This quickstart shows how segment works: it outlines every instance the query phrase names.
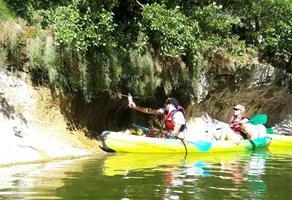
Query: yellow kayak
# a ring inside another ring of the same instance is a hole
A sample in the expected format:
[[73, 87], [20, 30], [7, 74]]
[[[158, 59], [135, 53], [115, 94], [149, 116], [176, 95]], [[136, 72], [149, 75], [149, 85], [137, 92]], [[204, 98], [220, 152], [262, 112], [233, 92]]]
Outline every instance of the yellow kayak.
[[268, 148], [267, 152], [268, 152], [272, 155], [276, 155], [276, 156], [280, 155], [280, 156], [282, 155], [290, 157], [292, 157], [292, 148], [290, 147], [286, 148], [288, 147], [274, 147], [272, 148]]
[[269, 137], [265, 137], [249, 140], [243, 140], [236, 144], [231, 141], [207, 141], [201, 140], [191, 141], [187, 141], [179, 139], [174, 139], [156, 138], [127, 134], [123, 132], [118, 132], [104, 131], [101, 136], [102, 143], [101, 147], [104, 151], [113, 152], [143, 153], [203, 153], [231, 152], [249, 151], [258, 149], [265, 148], [270, 144], [271, 138]]
[[282, 148], [289, 148], [291, 152], [292, 150], [292, 136], [279, 135], [275, 134], [269, 134], [268, 136], [272, 138], [272, 140], [269, 146], [269, 149]]

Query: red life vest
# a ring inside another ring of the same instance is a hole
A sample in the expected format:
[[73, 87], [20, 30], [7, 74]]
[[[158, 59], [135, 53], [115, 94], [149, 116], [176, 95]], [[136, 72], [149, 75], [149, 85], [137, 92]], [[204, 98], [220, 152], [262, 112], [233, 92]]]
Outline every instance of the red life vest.
[[244, 116], [240, 114], [241, 115], [233, 116], [230, 122], [230, 128], [237, 133], [243, 132], [242, 131], [242, 127], [240, 123], [239, 122], [247, 117], [244, 117]]
[[174, 118], [174, 114], [179, 111], [183, 113], [184, 117], [185, 116], [185, 112], [183, 107], [182, 106], [178, 106], [177, 109], [174, 110], [169, 113], [166, 111], [164, 112], [163, 117], [165, 125], [165, 127], [169, 133], [170, 132], [173, 130], [174, 130], [175, 125]]

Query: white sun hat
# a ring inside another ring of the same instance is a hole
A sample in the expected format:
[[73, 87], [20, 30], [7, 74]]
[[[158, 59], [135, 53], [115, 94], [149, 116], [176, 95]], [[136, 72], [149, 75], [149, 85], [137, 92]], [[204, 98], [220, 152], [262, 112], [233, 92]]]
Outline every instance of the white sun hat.
[[237, 105], [232, 109], [234, 109], [239, 110], [243, 112], [245, 111], [245, 107], [239, 104]]

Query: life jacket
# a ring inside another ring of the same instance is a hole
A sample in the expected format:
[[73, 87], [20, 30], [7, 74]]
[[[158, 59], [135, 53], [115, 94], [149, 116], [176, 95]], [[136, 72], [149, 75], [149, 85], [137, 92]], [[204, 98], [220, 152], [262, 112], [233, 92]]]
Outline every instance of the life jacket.
[[239, 122], [244, 119], [246, 118], [246, 117], [240, 114], [241, 115], [233, 116], [230, 122], [230, 128], [234, 131], [239, 134], [242, 132], [243, 132], [241, 124]]
[[[179, 111], [183, 113], [183, 114], [185, 118], [185, 112], [183, 107], [182, 106], [178, 106], [177, 109], [174, 110], [169, 113], [166, 110], [163, 114], [163, 117], [165, 125], [166, 130], [171, 133], [172, 129], [173, 131], [175, 126], [174, 118], [174, 114]], [[181, 128], [180, 132], [181, 131], [183, 131], [185, 127], [185, 123]]]

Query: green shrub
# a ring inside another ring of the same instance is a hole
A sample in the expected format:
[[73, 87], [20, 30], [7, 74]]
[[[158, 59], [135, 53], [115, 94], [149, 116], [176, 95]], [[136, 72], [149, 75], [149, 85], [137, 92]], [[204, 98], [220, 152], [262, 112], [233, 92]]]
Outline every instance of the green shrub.
[[3, 19], [15, 18], [15, 14], [12, 10], [8, 8], [6, 3], [2, 0], [0, 0], [0, 19], [4, 20]]
[[4, 48], [0, 46], [0, 68], [5, 66], [7, 57], [7, 54]]
[[148, 35], [154, 34], [153, 41], [158, 44], [162, 55], [165, 55], [171, 57], [178, 57], [186, 54], [186, 50], [195, 48], [196, 42], [197, 37], [199, 32], [197, 22], [191, 19], [186, 16], [181, 12], [179, 6], [174, 9], [167, 9], [166, 6], [155, 3], [153, 4], [144, 6], [142, 13], [145, 25], [144, 26], [148, 28]]
[[129, 59], [127, 63], [123, 66], [122, 78], [126, 88], [130, 91], [135, 94], [143, 95], [148, 96], [146, 95], [152, 96], [155, 88], [156, 86], [157, 88], [157, 84], [156, 82], [158, 78], [157, 75], [155, 78], [155, 71], [153, 59], [150, 54], [151, 53], [147, 52], [144, 54], [140, 54], [139, 51], [134, 50], [130, 50], [132, 51], [129, 51]]
[[18, 68], [21, 68], [22, 63], [21, 62], [21, 55], [20, 51], [21, 47], [21, 38], [25, 31], [23, 28], [25, 25], [25, 21], [24, 21], [20, 19], [7, 19], [9, 20], [0, 21], [0, 46], [1, 46], [6, 50], [7, 58], [8, 62], [12, 65]]

